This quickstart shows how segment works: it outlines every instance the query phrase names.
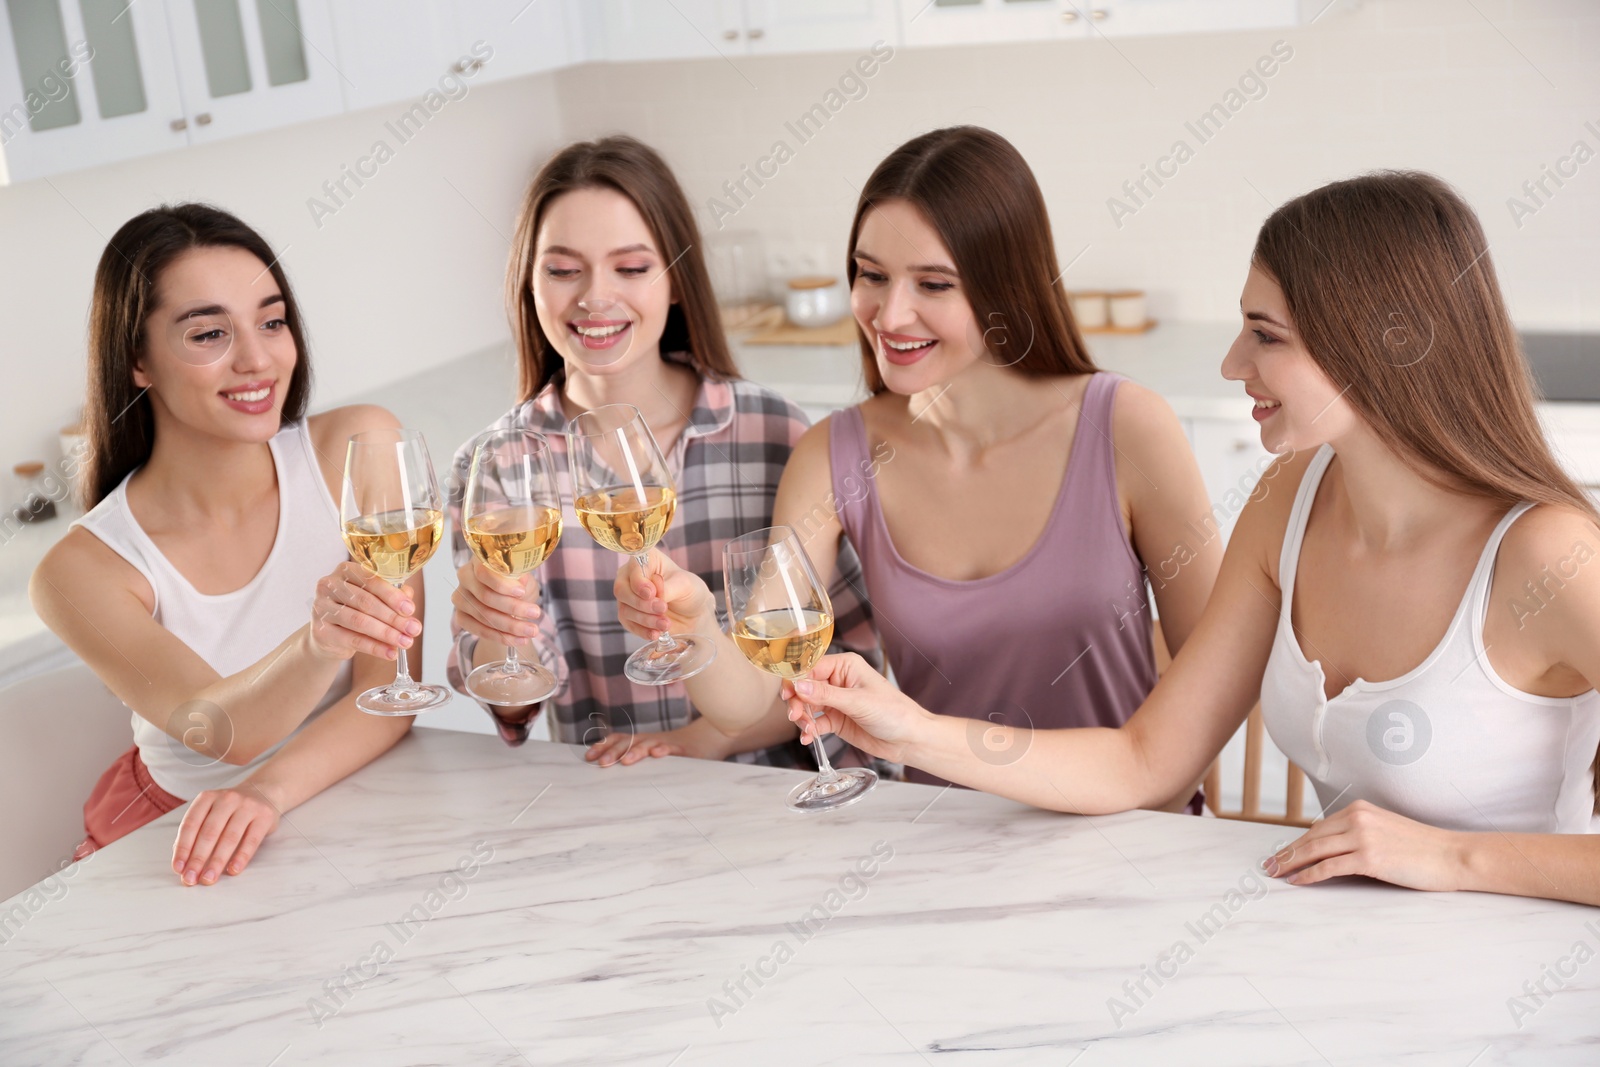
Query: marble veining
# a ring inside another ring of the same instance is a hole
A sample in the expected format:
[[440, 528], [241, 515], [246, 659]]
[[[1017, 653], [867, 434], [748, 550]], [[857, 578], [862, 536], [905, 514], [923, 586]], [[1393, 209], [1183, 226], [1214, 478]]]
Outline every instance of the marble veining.
[[1364, 881], [1297, 889], [1259, 877], [1254, 865], [1287, 836], [1281, 828], [1145, 812], [1090, 819], [1040, 812], [971, 791], [886, 783], [860, 804], [828, 816], [800, 818], [781, 807], [798, 771], [673, 759], [599, 770], [569, 746], [533, 743], [514, 750], [481, 735], [419, 729], [379, 761], [293, 812], [247, 872], [216, 887], [182, 888], [166, 868], [178, 811], [101, 852], [36, 910], [14, 897], [0, 950], [0, 1065], [611, 1064], [965, 1063], [1035, 1065], [1597, 1064], [1600, 1051], [1600, 908], [1478, 894], [1422, 894]]

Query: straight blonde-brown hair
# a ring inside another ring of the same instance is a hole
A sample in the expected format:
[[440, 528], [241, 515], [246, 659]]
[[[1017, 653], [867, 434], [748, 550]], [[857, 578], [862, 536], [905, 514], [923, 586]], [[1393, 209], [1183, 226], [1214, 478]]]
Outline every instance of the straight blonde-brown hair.
[[[1055, 252], [1045, 200], [1031, 169], [1016, 148], [1000, 134], [978, 126], [954, 126], [927, 132], [901, 145], [878, 165], [861, 191], [849, 237], [847, 275], [853, 287], [857, 272], [854, 255], [866, 211], [887, 201], [902, 200], [914, 206], [933, 227], [950, 254], [990, 356], [1027, 377], [1086, 374], [1097, 370], [1071, 313]], [[861, 336], [864, 382], [874, 395], [885, 390], [869, 339]]]
[[517, 219], [507, 274], [507, 305], [519, 358], [519, 403], [536, 397], [564, 366], [564, 359], [540, 329], [532, 289], [537, 258], [536, 240], [546, 209], [555, 198], [581, 188], [608, 188], [628, 198], [640, 212], [667, 267], [674, 297], [660, 344], [660, 352], [683, 352], [701, 378], [730, 379], [741, 377], [731, 356], [701, 248], [701, 242], [691, 207], [670, 168], [658, 153], [633, 137], [618, 135], [569, 145], [550, 158], [538, 171], [527, 190]]

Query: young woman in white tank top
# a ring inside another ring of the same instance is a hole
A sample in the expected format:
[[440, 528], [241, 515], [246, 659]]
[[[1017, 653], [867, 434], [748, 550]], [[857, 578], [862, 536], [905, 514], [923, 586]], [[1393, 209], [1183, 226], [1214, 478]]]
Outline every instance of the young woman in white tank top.
[[87, 425], [92, 446], [82, 480], [90, 510], [37, 567], [29, 592], [40, 616], [132, 710], [135, 746], [104, 774], [85, 808], [86, 837], [78, 859], [189, 801], [174, 847], [173, 870], [190, 886], [242, 871], [283, 813], [385, 752], [409, 729], [410, 718], [375, 718], [356, 709], [353, 696], [391, 676], [398, 646], [417, 650], [423, 604], [419, 578], [403, 594], [348, 561], [335, 500], [347, 438], [360, 431], [397, 425], [381, 408], [345, 408], [305, 418], [311, 375], [297, 305], [277, 257], [256, 233], [231, 214], [187, 203], [148, 211], [125, 224], [111, 240], [97, 269], [92, 306]]
[[[790, 699], [790, 718], [806, 723], [802, 738], [831, 730], [873, 754], [1042, 807], [1095, 814], [1151, 805], [1207, 768], [1259, 696], [1272, 738], [1312, 778], [1326, 816], [1263, 866], [1299, 885], [1360, 874], [1423, 890], [1471, 889], [1600, 904], [1600, 829], [1595, 819], [1600, 719], [1600, 515], [1553, 457], [1535, 417], [1533, 388], [1473, 212], [1445, 183], [1423, 173], [1385, 172], [1328, 185], [1280, 206], [1261, 228], [1241, 302], [1244, 326], [1221, 369], [1256, 399], [1263, 443], [1279, 455], [1235, 527], [1216, 587], [1195, 632], [1143, 705], [1122, 728], [1037, 731], [1030, 740], [1006, 739], [1018, 760], [999, 766], [970, 747], [961, 721], [927, 713], [849, 656], [828, 657]], [[825, 709], [813, 723], [807, 704]]]

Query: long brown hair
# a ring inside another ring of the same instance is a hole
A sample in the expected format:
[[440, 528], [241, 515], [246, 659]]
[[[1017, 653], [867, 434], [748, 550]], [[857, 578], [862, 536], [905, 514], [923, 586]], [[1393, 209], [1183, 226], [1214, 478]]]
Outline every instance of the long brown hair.
[[536, 259], [536, 240], [546, 207], [559, 195], [585, 188], [608, 188], [631, 200], [650, 229], [657, 251], [667, 262], [674, 298], [660, 342], [660, 352], [685, 352], [692, 367], [704, 378], [729, 379], [740, 377], [726, 342], [691, 206], [668, 165], [656, 151], [632, 137], [618, 135], [569, 145], [550, 158], [538, 171], [527, 190], [517, 219], [507, 274], [507, 305], [519, 357], [519, 402], [534, 398], [564, 367], [564, 359], [540, 329], [532, 289]]
[[95, 275], [89, 322], [88, 379], [84, 421], [88, 447], [81, 484], [85, 507], [92, 507], [112, 492], [125, 476], [149, 459], [155, 440], [154, 414], [148, 395], [134, 384], [133, 371], [145, 348], [147, 319], [159, 302], [160, 274], [183, 252], [202, 247], [235, 247], [251, 253], [270, 271], [284, 299], [283, 317], [296, 346], [297, 358], [284, 399], [280, 420], [284, 425], [304, 417], [311, 390], [309, 351], [298, 304], [277, 255], [259, 233], [232, 214], [202, 203], [181, 203], [148, 210], [125, 223], [110, 240], [101, 257]]
[[[1536, 419], [1534, 382], [1503, 301], [1482, 229], [1471, 207], [1443, 180], [1421, 172], [1384, 171], [1332, 183], [1282, 204], [1263, 224], [1253, 254], [1253, 264], [1277, 281], [1307, 351], [1378, 437], [1421, 476], [1440, 487], [1484, 496], [1508, 508], [1524, 500], [1573, 508], [1600, 525], [1596, 508], [1555, 459]], [[1600, 814], [1600, 755], [1592, 766]]]
[[1523, 500], [1574, 508], [1600, 524], [1600, 513], [1553, 456], [1535, 415], [1535, 386], [1502, 297], [1481, 226], [1471, 207], [1443, 180], [1422, 172], [1382, 171], [1329, 184], [1282, 204], [1262, 225], [1252, 262], [1281, 286], [1291, 316], [1309, 354], [1382, 441], [1422, 476], [1440, 487], [1484, 496], [1508, 508]]
[[[1043, 194], [1028, 164], [1013, 145], [997, 133], [978, 126], [955, 126], [927, 132], [901, 145], [878, 165], [861, 191], [849, 237], [847, 273], [852, 288], [857, 274], [854, 255], [864, 215], [877, 204], [900, 199], [916, 207], [939, 235], [950, 255], [989, 352], [1028, 377], [1093, 373], [1097, 369], [1074, 321], [1062, 282]], [[869, 340], [861, 338], [864, 380], [874, 395], [885, 390]]]

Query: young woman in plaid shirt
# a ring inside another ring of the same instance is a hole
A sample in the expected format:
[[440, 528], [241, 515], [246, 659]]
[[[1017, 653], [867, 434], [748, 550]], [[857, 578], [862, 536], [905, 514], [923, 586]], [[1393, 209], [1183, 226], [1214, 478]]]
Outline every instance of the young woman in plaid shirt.
[[[474, 559], [461, 536], [461, 505], [473, 445], [465, 443], [454, 458], [450, 490], [454, 560], [459, 568], [448, 675], [459, 691], [473, 667], [501, 659], [508, 643], [528, 650], [556, 675], [560, 689], [544, 705], [488, 708], [507, 744], [522, 744], [533, 716], [549, 704], [551, 733], [557, 741], [592, 745], [588, 758], [606, 763], [672, 754], [811, 768], [791, 723], [771, 720], [731, 738], [697, 715], [682, 682], [658, 687], [634, 684], [622, 671], [627, 656], [644, 642], [623, 629], [612, 590], [620, 558], [591, 541], [576, 522], [564, 431], [574, 416], [608, 403], [638, 406], [668, 460], [678, 493], [677, 516], [658, 547], [677, 565], [720, 589], [721, 550], [727, 541], [770, 524], [777, 486], [788, 457], [809, 424], [798, 408], [778, 394], [740, 379], [723, 334], [690, 205], [660, 155], [630, 137], [568, 145], [535, 175], [519, 215], [508, 277], [508, 304], [520, 360], [520, 402], [490, 429], [521, 428], [546, 434], [556, 455], [568, 533], [540, 570], [517, 580], [495, 575]], [[859, 597], [860, 569], [851, 557], [831, 592], [840, 620], [836, 645], [876, 656], [875, 640]], [[837, 746], [845, 763], [861, 761]]]

